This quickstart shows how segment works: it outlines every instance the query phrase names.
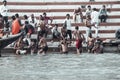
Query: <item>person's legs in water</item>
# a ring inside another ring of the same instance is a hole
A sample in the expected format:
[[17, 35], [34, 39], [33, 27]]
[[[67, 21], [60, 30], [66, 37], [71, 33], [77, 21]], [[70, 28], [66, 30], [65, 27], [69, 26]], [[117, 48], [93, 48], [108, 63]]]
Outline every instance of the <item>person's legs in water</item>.
[[82, 50], [81, 51], [82, 47], [82, 40], [78, 39], [77, 41], [76, 39], [76, 46], [77, 54], [80, 54]]
[[45, 55], [48, 49], [48, 46], [47, 45], [43, 48], [43, 52]]

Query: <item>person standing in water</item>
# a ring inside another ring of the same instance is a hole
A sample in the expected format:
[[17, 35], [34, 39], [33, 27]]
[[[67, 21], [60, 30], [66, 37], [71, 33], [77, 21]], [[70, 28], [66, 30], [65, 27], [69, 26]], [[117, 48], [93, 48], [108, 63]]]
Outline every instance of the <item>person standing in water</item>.
[[67, 41], [67, 39], [62, 38], [61, 42], [60, 43], [60, 47], [59, 45], [60, 49], [60, 52], [64, 54], [67, 54], [68, 52], [68, 44], [69, 44], [71, 43]]
[[79, 27], [77, 25], [75, 28], [75, 31], [73, 32], [76, 40], [76, 46], [77, 54], [80, 54], [82, 50], [82, 43], [84, 39], [85, 39], [83, 34], [79, 31]]
[[41, 37], [38, 45], [38, 48], [40, 48], [40, 50], [38, 50], [38, 54], [43, 53], [41, 54], [45, 55], [48, 49], [48, 47], [46, 39], [43, 37]]

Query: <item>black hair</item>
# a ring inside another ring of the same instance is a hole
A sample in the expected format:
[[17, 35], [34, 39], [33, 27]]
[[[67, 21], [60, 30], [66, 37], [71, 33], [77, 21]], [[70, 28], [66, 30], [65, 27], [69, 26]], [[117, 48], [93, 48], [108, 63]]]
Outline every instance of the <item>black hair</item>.
[[40, 14], [41, 20], [44, 20], [43, 16], [41, 15]]
[[19, 14], [17, 12], [15, 15], [16, 18], [19, 18]]
[[7, 3], [7, 1], [5, 0], [2, 2], [5, 3], [3, 2]]
[[91, 38], [92, 38], [92, 34], [90, 32], [88, 36]]
[[76, 26], [75, 29], [78, 30], [79, 28], [80, 27]]
[[11, 17], [13, 21], [14, 20], [16, 19], [14, 15]]
[[89, 4], [87, 7], [91, 7]]
[[66, 14], [66, 16], [70, 16], [70, 14]]
[[25, 21], [25, 24], [29, 24], [29, 22], [27, 21]]
[[102, 6], [105, 7], [105, 5]]
[[46, 12], [44, 12], [43, 15], [46, 15]]
[[1, 15], [0, 13], [0, 17], [4, 17]]
[[28, 16], [26, 15], [23, 16], [25, 17], [23, 18], [28, 19]]
[[92, 9], [95, 11], [97, 11], [97, 9], [95, 8]]

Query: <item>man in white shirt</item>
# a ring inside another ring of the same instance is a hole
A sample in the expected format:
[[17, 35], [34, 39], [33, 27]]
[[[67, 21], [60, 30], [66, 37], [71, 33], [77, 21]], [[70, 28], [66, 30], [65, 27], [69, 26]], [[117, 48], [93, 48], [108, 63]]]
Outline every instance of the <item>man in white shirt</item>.
[[9, 27], [8, 22], [8, 14], [9, 10], [7, 6], [7, 1], [5, 0], [3, 2], [3, 4], [0, 8], [0, 12], [3, 17], [4, 23], [5, 25], [4, 30], [7, 30], [5, 29]]
[[28, 18], [29, 23], [35, 28], [37, 24], [37, 20], [34, 16], [34, 14], [30, 14], [32, 15]]
[[96, 8], [93, 8], [93, 10], [91, 14], [91, 23], [94, 25], [95, 29], [95, 37], [99, 36], [98, 35], [98, 30], [99, 26], [98, 28], [99, 22], [99, 11], [98, 13]]
[[71, 29], [72, 27], [70, 18], [70, 14], [66, 14], [66, 18], [64, 22], [65, 26], [67, 30], [67, 35], [69, 35], [69, 38], [72, 39], [72, 33]]
[[34, 27], [36, 33], [37, 29], [37, 27], [36, 29], [38, 21], [37, 20], [35, 16], [34, 18], [34, 14], [30, 14], [32, 15], [28, 18], [29, 23]]

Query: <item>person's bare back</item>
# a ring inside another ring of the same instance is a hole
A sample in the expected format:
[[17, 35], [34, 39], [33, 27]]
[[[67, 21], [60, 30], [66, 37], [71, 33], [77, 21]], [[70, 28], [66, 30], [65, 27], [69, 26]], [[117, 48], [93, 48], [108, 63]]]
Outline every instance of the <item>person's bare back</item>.
[[68, 44], [69, 44], [64, 38], [61, 42], [61, 53], [68, 53]]
[[77, 25], [75, 32], [74, 30], [74, 34], [76, 41], [78, 39], [82, 39], [83, 40], [84, 39], [84, 35], [78, 30], [78, 26]]

